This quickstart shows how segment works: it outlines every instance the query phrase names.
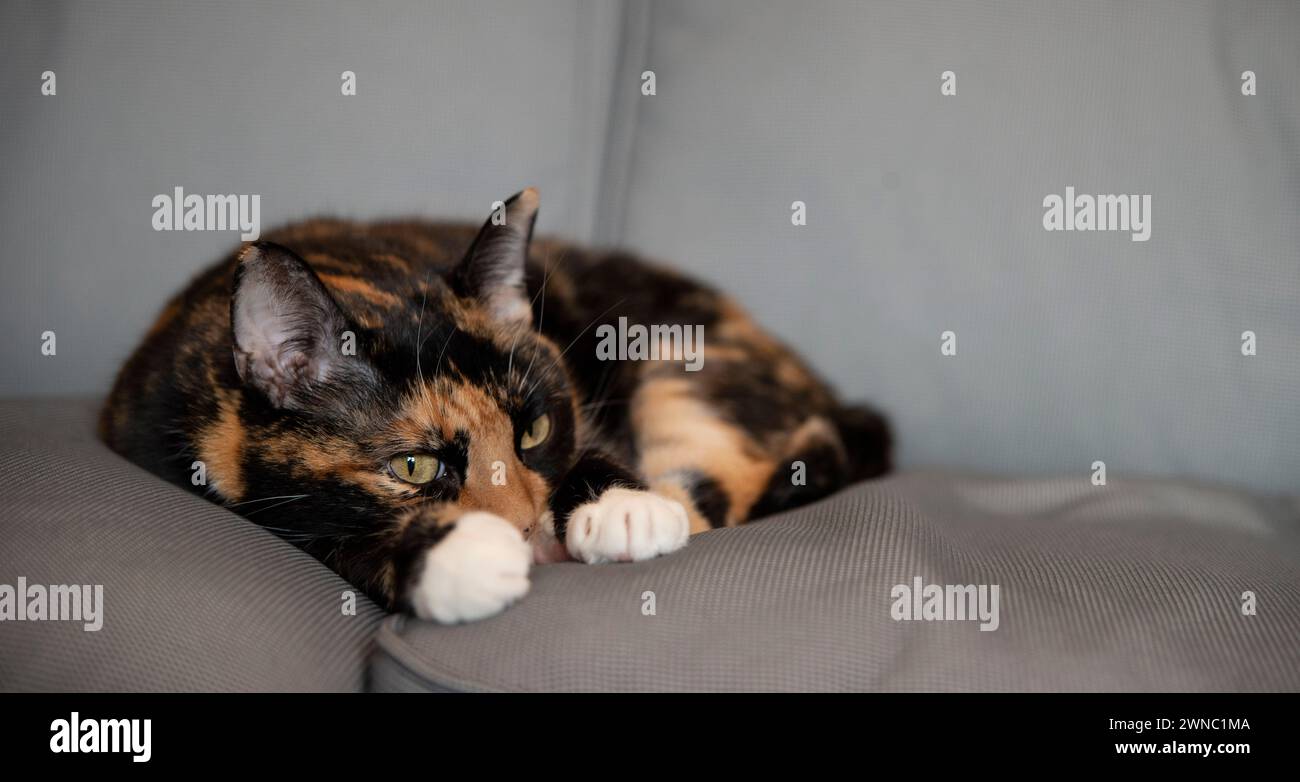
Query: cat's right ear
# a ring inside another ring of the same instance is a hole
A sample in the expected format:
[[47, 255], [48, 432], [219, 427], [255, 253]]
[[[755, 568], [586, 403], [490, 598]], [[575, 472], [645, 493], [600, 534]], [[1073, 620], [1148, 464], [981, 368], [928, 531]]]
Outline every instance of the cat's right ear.
[[535, 188], [527, 188], [504, 202], [485, 223], [463, 259], [453, 271], [450, 281], [458, 294], [479, 300], [494, 319], [500, 322], [525, 324], [531, 322], [532, 314], [525, 286], [525, 266], [530, 241], [539, 206], [539, 194]]
[[242, 250], [235, 273], [231, 305], [231, 325], [235, 366], [244, 383], [257, 389], [277, 408], [299, 410], [339, 401], [340, 382], [366, 368], [358, 357], [342, 355], [342, 340], [349, 327], [347, 318], [308, 264], [291, 251], [271, 242], [257, 242]]

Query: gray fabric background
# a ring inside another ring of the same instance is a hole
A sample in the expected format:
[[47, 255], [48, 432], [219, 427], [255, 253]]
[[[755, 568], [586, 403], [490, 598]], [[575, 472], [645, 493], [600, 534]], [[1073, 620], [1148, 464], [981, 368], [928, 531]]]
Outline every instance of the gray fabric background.
[[[1208, 3], [601, 2], [131, 3], [5, 3], [0, 8], [0, 396], [46, 396], [0, 403], [0, 582], [104, 583], [107, 617], [99, 634], [52, 622], [0, 626], [0, 689], [1029, 689], [1300, 690], [1300, 507], [1218, 484], [1294, 495], [1300, 483], [1300, 81], [1300, 5], [1287, 2]], [[853, 397], [877, 402], [897, 423], [901, 463], [965, 470], [907, 471], [766, 524], [704, 534], [679, 555], [641, 565], [542, 567], [525, 602], [484, 623], [451, 629], [390, 618], [363, 600], [359, 617], [338, 612], [343, 583], [323, 566], [236, 516], [166, 485], [112, 455], [92, 438], [93, 402], [50, 399], [56, 394], [101, 394], [166, 297], [237, 240], [236, 234], [153, 232], [151, 196], [172, 191], [261, 194], [263, 227], [317, 213], [481, 218], [490, 203], [528, 183], [544, 191], [539, 231], [632, 246], [723, 285]], [[931, 583], [1000, 583], [1003, 627], [991, 634], [964, 623], [892, 623], [888, 588], [916, 575]], [[1072, 185], [1084, 192], [1152, 194], [1153, 237], [1043, 232], [1041, 200]], [[339, 96], [340, 71], [357, 71], [359, 96]], [[1106, 460], [1110, 486], [1088, 485], [1089, 464]], [[1240, 356], [1240, 332], [1258, 332], [1259, 356]], [[940, 357], [939, 334], [957, 331], [958, 357]], [[790, 226], [790, 201], [808, 202], [808, 226]], [[58, 72], [58, 96], [40, 96], [40, 72]], [[940, 97], [939, 73], [955, 70], [959, 94]], [[40, 333], [58, 332], [58, 356], [40, 356]], [[640, 72], [656, 70], [658, 95], [640, 96]], [[658, 616], [640, 616], [643, 590], [657, 590]], [[1258, 73], [1258, 96], [1239, 94], [1243, 69]], [[1242, 591], [1257, 592], [1258, 616], [1239, 615]]]
[[[638, 102], [620, 240], [673, 260], [735, 292], [767, 326], [792, 341], [848, 395], [876, 400], [898, 423], [901, 461], [1013, 473], [1081, 473], [1099, 458], [1116, 474], [1140, 472], [1224, 480], [1282, 492], [1300, 487], [1300, 6], [1295, 2], [994, 3], [811, 2], [792, 8], [781, 2], [664, 0], [650, 5], [645, 65], [658, 73], [658, 95]], [[1070, 185], [1087, 194], [1143, 193], [1152, 195], [1153, 235], [1145, 244], [1114, 233], [1048, 233], [1042, 228], [1043, 198]], [[1258, 333], [1259, 355], [1242, 357], [1239, 336], [1248, 329]], [[790, 203], [807, 202], [808, 226], [790, 226]], [[940, 357], [940, 333], [957, 333], [958, 356]], [[1241, 96], [1240, 73], [1255, 70], [1259, 95]], [[956, 72], [957, 95], [940, 96], [940, 73]]]
[[[484, 219], [493, 203], [533, 183], [545, 191], [546, 229], [584, 239], [592, 233], [613, 54], [618, 40], [618, 6], [593, 0], [473, 3], [256, 1], [192, 3], [131, 0], [123, 2], [6, 2], [0, 6], [0, 223], [0, 290], [4, 291], [0, 328], [16, 337], [0, 345], [0, 395], [102, 392], [166, 300], [199, 269], [239, 244], [238, 232], [154, 232], [152, 197], [182, 185], [188, 193], [260, 193], [263, 231], [292, 220], [325, 214], [364, 218], [413, 215]], [[59, 360], [42, 361], [38, 336], [48, 328], [59, 334]], [[40, 95], [40, 74], [47, 69], [57, 73], [58, 95]], [[357, 73], [357, 96], [341, 96], [341, 72]]]
[[[377, 690], [818, 691], [902, 690], [907, 691], [1245, 691], [1300, 690], [1300, 504], [1293, 500], [1260, 500], [1230, 491], [1170, 481], [1118, 481], [1101, 489], [1083, 480], [1012, 480], [915, 471], [856, 486], [822, 503], [742, 528], [707, 532], [670, 557], [643, 563], [594, 566], [571, 563], [535, 568], [531, 593], [499, 617], [455, 628], [391, 617], [380, 631], [370, 687]], [[928, 584], [999, 584], [1000, 628], [982, 633], [975, 622], [895, 622], [890, 618], [891, 588], [919, 576]], [[1246, 589], [1256, 592], [1258, 615], [1242, 616], [1240, 597]], [[642, 594], [655, 591], [656, 615], [642, 615]]]
[[[1099, 458], [1115, 473], [1209, 478], [1276, 492], [1300, 486], [1300, 162], [1300, 5], [1291, 2], [975, 3], [569, 0], [553, 2], [173, 3], [135, 1], [116, 3], [6, 3], [0, 10], [0, 234], [0, 329], [0, 395], [101, 392], [170, 292], [238, 240], [235, 233], [154, 233], [150, 198], [179, 184], [191, 192], [261, 193], [264, 226], [318, 213], [482, 217], [491, 202], [531, 183], [544, 192], [539, 231], [626, 245], [666, 259], [735, 293], [770, 328], [796, 345], [850, 397], [876, 401], [898, 423], [901, 463], [1003, 472], [1080, 474]], [[1050, 234], [1041, 229], [1042, 199], [1070, 185], [1090, 193], [1151, 193], [1153, 238], [1138, 244], [1119, 234]], [[48, 328], [60, 335], [57, 359], [41, 357], [39, 335]], [[359, 95], [339, 95], [339, 72], [357, 71]], [[57, 71], [59, 95], [40, 96], [40, 72]], [[939, 334], [957, 332], [958, 356], [940, 357]], [[1257, 71], [1259, 95], [1240, 95], [1240, 72]], [[808, 226], [790, 226], [790, 202], [808, 203]], [[1241, 357], [1240, 334], [1256, 331], [1260, 355]], [[958, 95], [940, 97], [939, 74], [956, 71]], [[640, 72], [656, 70], [658, 95], [642, 97]]]
[[342, 614], [342, 593], [352, 587], [316, 560], [230, 512], [165, 483], [113, 454], [93, 436], [97, 403], [86, 399], [0, 402], [0, 582], [14, 587], [21, 575], [31, 584], [98, 584], [103, 586], [103, 629], [87, 633], [79, 621], [6, 621], [0, 624], [0, 691], [250, 691], [359, 690], [365, 685], [364, 667], [382, 612], [360, 595], [355, 617]]

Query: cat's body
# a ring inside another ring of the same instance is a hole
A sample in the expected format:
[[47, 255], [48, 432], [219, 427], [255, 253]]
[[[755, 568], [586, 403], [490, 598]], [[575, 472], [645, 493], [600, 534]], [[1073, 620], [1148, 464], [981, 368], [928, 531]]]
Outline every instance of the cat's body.
[[[649, 558], [685, 545], [687, 535], [793, 507], [888, 469], [889, 436], [883, 420], [868, 410], [843, 407], [797, 357], [759, 329], [729, 300], [706, 287], [617, 253], [605, 254], [530, 237], [538, 199], [531, 189], [515, 197], [484, 227], [407, 222], [365, 224], [318, 220], [285, 228], [209, 269], [169, 304], [122, 371], [101, 417], [102, 436], [114, 449], [159, 475], [220, 502], [301, 546], [386, 605], [449, 622], [491, 614], [525, 592], [529, 563], [570, 556], [590, 562]], [[600, 345], [622, 323], [703, 328], [702, 361], [690, 372], [680, 347], [663, 343], [659, 361], [610, 360]]]

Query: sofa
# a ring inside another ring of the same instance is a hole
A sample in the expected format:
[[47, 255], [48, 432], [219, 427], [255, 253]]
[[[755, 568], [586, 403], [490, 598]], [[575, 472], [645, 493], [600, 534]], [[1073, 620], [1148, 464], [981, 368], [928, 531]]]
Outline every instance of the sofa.
[[[923, 4], [559, 0], [548, 4], [303, 4], [15, 3], [0, 9], [3, 96], [0, 291], [0, 585], [102, 585], [102, 627], [67, 621], [0, 621], [0, 690], [9, 691], [988, 691], [1272, 691], [1300, 689], [1300, 166], [1293, 149], [1300, 134], [1300, 6], [1285, 2]], [[260, 527], [121, 460], [94, 437], [95, 414], [113, 375], [170, 293], [239, 240], [233, 233], [160, 233], [149, 227], [150, 196], [173, 188], [261, 194], [265, 226], [319, 213], [482, 219], [492, 201], [531, 183], [543, 191], [538, 232], [635, 249], [726, 288], [850, 398], [872, 402], [892, 419], [898, 470], [769, 520], [701, 534], [673, 556], [636, 564], [538, 566], [525, 599], [486, 621], [449, 627], [385, 613], [324, 566]], [[1046, 231], [1044, 201], [1067, 191], [1150, 195], [1150, 234]], [[951, 616], [972, 591], [990, 600], [996, 586], [996, 614]], [[341, 71], [355, 72], [356, 95], [339, 94]], [[41, 92], [44, 71], [57, 73], [57, 94]], [[930, 587], [949, 601], [930, 612]]]
[[[0, 573], [35, 584], [103, 584], [103, 626], [90, 632], [80, 622], [30, 621], [0, 624], [0, 683], [5, 690], [74, 691], [553, 691], [1171, 690], [1218, 691], [1293, 690], [1300, 687], [1300, 533], [1300, 502], [1174, 480], [1120, 480], [1099, 488], [1086, 479], [1013, 479], [912, 469], [857, 485], [817, 504], [746, 526], [703, 533], [671, 557], [634, 564], [555, 564], [536, 567], [529, 595], [497, 617], [466, 625], [444, 626], [385, 613], [358, 594], [354, 612], [344, 611], [350, 586], [318, 562], [247, 520], [152, 476], [108, 451], [94, 436], [95, 400], [12, 401], [0, 406], [0, 495], [8, 517], [0, 544]], [[999, 586], [998, 626], [982, 631], [979, 622], [893, 618], [894, 589], [918, 577], [927, 583]], [[1242, 593], [1255, 594], [1255, 614], [1243, 614]]]

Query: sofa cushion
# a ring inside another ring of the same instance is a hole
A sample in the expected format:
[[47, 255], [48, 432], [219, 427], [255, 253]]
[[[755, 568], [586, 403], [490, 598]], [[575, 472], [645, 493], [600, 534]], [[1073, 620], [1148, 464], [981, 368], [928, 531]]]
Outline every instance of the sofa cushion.
[[[856, 486], [818, 504], [744, 527], [703, 533], [678, 554], [645, 563], [592, 566], [568, 563], [536, 568], [531, 593], [504, 614], [475, 624], [448, 627], [393, 616], [381, 628], [370, 686], [389, 690], [1300, 690], [1300, 501], [1250, 496], [1223, 489], [1159, 480], [1118, 481], [1096, 488], [1086, 480], [1011, 480], [916, 472]], [[923, 585], [999, 585], [998, 627], [981, 632], [978, 621], [894, 620], [895, 585], [912, 585], [919, 576]], [[1255, 614], [1243, 615], [1243, 592], [1254, 592]], [[649, 592], [654, 592], [654, 613], [646, 614]]]
[[323, 564], [239, 516], [164, 482], [118, 457], [94, 437], [96, 403], [83, 400], [0, 401], [0, 585], [89, 585], [102, 585], [102, 627], [88, 632], [83, 621], [0, 621], [0, 690], [78, 691], [273, 690], [358, 690], [364, 686], [365, 660], [382, 612], [362, 595], [357, 597], [356, 615], [344, 615], [342, 594], [350, 587]]

